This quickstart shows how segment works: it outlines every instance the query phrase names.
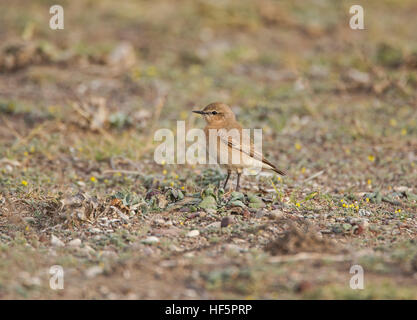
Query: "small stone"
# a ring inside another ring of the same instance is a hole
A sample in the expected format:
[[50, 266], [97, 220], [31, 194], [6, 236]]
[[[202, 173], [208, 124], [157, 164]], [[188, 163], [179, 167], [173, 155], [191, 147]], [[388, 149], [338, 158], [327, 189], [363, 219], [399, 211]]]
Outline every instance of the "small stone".
[[181, 252], [184, 250], [172, 244], [169, 246], [169, 250], [172, 251], [177, 252]]
[[284, 217], [284, 212], [280, 211], [282, 210], [274, 210], [269, 213], [269, 217], [272, 219], [278, 219]]
[[148, 244], [152, 244], [159, 243], [160, 240], [158, 240], [160, 239], [154, 236], [150, 236], [148, 237], [140, 242], [143, 242], [141, 243]]
[[80, 247], [82, 243], [82, 241], [81, 240], [77, 238], [78, 239], [75, 239], [71, 240], [68, 244], [68, 246], [73, 247]]
[[199, 230], [190, 230], [192, 231], [188, 232], [186, 236], [189, 237], [195, 237], [199, 236], [200, 233]]
[[102, 267], [98, 266], [93, 266], [86, 270], [85, 274], [87, 278], [93, 278], [102, 273], [103, 273], [104, 269]]
[[89, 231], [94, 234], [101, 233], [102, 232], [101, 229], [97, 228], [91, 228]]
[[32, 217], [24, 217], [23, 220], [27, 223], [33, 224], [37, 221]]
[[155, 219], [154, 222], [159, 225], [165, 225], [165, 220], [163, 219]]
[[51, 245], [57, 247], [61, 247], [65, 246], [65, 243], [59, 239], [59, 238], [54, 235], [52, 235], [51, 238]]
[[229, 216], [222, 218], [220, 226], [222, 228], [226, 227], [233, 223], [233, 218]]
[[82, 181], [77, 181], [76, 183], [81, 187], [85, 187], [86, 184]]
[[221, 227], [221, 222], [219, 221], [215, 221], [217, 222], [214, 222], [206, 226], [205, 229], [208, 229], [213, 228], [217, 229]]
[[187, 217], [187, 219], [193, 219], [200, 216], [200, 212], [196, 212], [189, 214]]
[[364, 72], [362, 72], [356, 69], [352, 69], [347, 72], [347, 74], [348, 78], [353, 81], [362, 84], [367, 84], [370, 82], [371, 78], [369, 74]]

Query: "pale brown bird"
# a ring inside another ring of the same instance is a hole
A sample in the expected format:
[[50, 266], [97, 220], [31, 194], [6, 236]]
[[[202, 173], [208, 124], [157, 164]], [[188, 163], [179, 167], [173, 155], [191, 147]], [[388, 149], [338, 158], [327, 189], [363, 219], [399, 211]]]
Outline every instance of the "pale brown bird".
[[[272, 170], [281, 175], [285, 175], [285, 172], [279, 169], [265, 158], [262, 153], [256, 150], [253, 142], [242, 129], [242, 127], [236, 119], [235, 115], [229, 106], [223, 103], [216, 102], [208, 105], [201, 111], [192, 111], [195, 113], [203, 115], [207, 123], [204, 129], [206, 137], [206, 145], [210, 155], [217, 154], [217, 163], [227, 169], [227, 176], [224, 185], [225, 190], [232, 171], [236, 171], [237, 175], [237, 181], [236, 192], [240, 187], [240, 176], [245, 168], [251, 168], [255, 167]], [[217, 130], [217, 143], [210, 143], [210, 129]], [[227, 156], [227, 160], [222, 162], [223, 156]], [[240, 161], [235, 161], [237, 159]]]

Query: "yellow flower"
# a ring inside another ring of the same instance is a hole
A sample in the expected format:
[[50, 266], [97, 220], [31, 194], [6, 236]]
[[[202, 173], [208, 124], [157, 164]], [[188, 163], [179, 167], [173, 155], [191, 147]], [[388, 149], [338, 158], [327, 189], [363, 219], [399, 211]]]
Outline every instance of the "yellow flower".
[[300, 207], [300, 203], [297, 202], [296, 205], [298, 207]]
[[166, 175], [167, 174], [167, 170], [165, 168], [162, 173], [164, 174], [162, 175]]
[[370, 179], [368, 179], [367, 182], [368, 185], [371, 185], [372, 184], [372, 180]]
[[165, 165], [166, 163], [165, 159], [164, 161], [163, 159], [161, 162], [161, 165]]
[[96, 179], [93, 175], [90, 179], [91, 181], [95, 183], [96, 181]]
[[348, 206], [344, 203], [343, 202], [343, 207], [346, 208]]
[[367, 203], [368, 202], [371, 200], [368, 198], [365, 199]]
[[28, 184], [28, 182], [26, 180], [22, 180], [21, 183], [22, 185], [27, 186]]
[[137, 80], [141, 77], [141, 73], [139, 68], [135, 68], [135, 70], [134, 68], [131, 74], [134, 79]]
[[302, 173], [305, 173], [306, 172], [306, 168], [304, 166], [301, 170]]
[[368, 158], [369, 161], [374, 162], [375, 161], [375, 157], [373, 155], [369, 155]]
[[407, 129], [403, 128], [401, 131], [401, 135], [405, 136], [406, 134], [407, 136]]
[[174, 183], [172, 182], [170, 182], [170, 186], [173, 187], [174, 185]]
[[24, 157], [25, 155], [27, 157], [29, 154], [26, 150], [24, 153]]
[[400, 212], [403, 210], [399, 209], [395, 211], [398, 213], [402, 213]]
[[343, 203], [344, 201], [344, 199], [341, 199], [340, 202]]
[[390, 119], [390, 125], [394, 127], [397, 125], [397, 121], [394, 119]]
[[185, 187], [183, 186], [182, 185], [181, 190], [185, 190]]
[[149, 77], [153, 77], [157, 75], [157, 70], [155, 66], [152, 66], [148, 67], [148, 68], [146, 72]]
[[297, 142], [297, 144], [296, 142], [294, 146], [296, 150], [301, 150], [302, 147], [300, 143]]

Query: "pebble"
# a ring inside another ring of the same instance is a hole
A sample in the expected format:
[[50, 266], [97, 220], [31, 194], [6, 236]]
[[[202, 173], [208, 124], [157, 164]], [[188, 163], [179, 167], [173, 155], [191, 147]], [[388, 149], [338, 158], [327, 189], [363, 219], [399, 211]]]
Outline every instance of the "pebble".
[[284, 212], [280, 210], [274, 210], [269, 213], [269, 217], [272, 219], [278, 219], [283, 217], [284, 216]]
[[51, 235], [51, 245], [57, 247], [61, 247], [65, 246], [65, 243], [62, 241], [57, 237], [55, 235]]
[[101, 233], [102, 232], [101, 229], [97, 228], [91, 228], [89, 231], [94, 234]]
[[87, 278], [93, 278], [102, 273], [103, 273], [104, 269], [102, 267], [98, 266], [93, 266], [86, 270], [85, 274]]
[[165, 224], [165, 220], [163, 219], [157, 219], [155, 220], [154, 220], [156, 224], [163, 225]]
[[81, 240], [77, 238], [78, 239], [74, 239], [69, 242], [68, 241], [68, 246], [73, 247], [80, 247], [82, 243], [82, 241]]
[[226, 227], [233, 223], [233, 218], [229, 216], [222, 218], [220, 226], [222, 228]]
[[148, 244], [152, 244], [159, 243], [160, 240], [158, 240], [160, 239], [154, 236], [150, 236], [148, 237], [140, 242], [143, 242], [141, 243]]
[[219, 221], [215, 221], [217, 222], [214, 222], [210, 224], [205, 227], [206, 229], [213, 228], [220, 228], [221, 224], [221, 222]]
[[190, 230], [192, 231], [188, 232], [186, 236], [189, 237], [196, 237], [200, 235], [200, 232], [197, 230]]

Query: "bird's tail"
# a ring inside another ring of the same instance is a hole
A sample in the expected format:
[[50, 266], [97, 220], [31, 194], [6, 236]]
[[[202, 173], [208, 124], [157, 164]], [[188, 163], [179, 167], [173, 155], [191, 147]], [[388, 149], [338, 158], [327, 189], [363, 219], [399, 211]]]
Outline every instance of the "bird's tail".
[[286, 174], [285, 172], [279, 169], [273, 164], [266, 159], [264, 157], [262, 160], [263, 163], [268, 165], [269, 167], [268, 169], [272, 170], [277, 173], [283, 176], [287, 175]]
[[275, 167], [273, 167], [272, 170], [282, 176], [285, 176], [286, 174], [287, 173]]

